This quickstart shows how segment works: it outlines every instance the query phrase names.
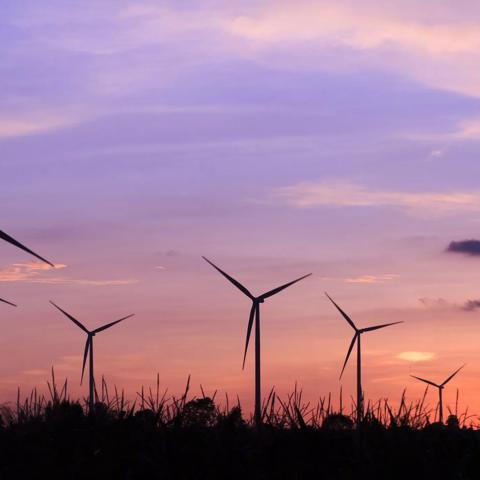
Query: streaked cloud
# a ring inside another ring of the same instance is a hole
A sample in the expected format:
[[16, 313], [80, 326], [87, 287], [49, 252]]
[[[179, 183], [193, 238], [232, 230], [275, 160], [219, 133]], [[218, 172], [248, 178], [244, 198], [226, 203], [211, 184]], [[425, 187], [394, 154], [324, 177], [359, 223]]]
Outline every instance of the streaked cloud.
[[41, 282], [49, 277], [43, 277], [42, 272], [51, 272], [52, 270], [59, 270], [67, 267], [67, 265], [61, 264], [56, 264], [54, 269], [53, 269], [48, 265], [38, 261], [31, 261], [33, 262], [21, 263], [17, 263], [0, 270], [0, 282], [10, 282], [33, 281], [37, 281]]
[[423, 192], [389, 191], [377, 189], [370, 189], [362, 185], [347, 181], [331, 180], [333, 181], [303, 182], [289, 186], [275, 189], [272, 194], [273, 199], [298, 208], [308, 208], [322, 206], [351, 207], [399, 207], [411, 213], [447, 214], [462, 211], [480, 211], [480, 194], [476, 192]]
[[92, 279], [76, 279], [67, 277], [51, 275], [52, 271], [68, 267], [62, 264], [56, 264], [54, 269], [44, 263], [36, 262], [18, 263], [0, 270], [0, 282], [25, 282], [62, 285], [79, 285], [102, 286], [129, 285], [128, 284], [138, 283], [138, 280], [130, 279], [100, 280]]
[[31, 116], [27, 114], [27, 117], [23, 118], [10, 119], [6, 118], [0, 118], [0, 138], [5, 138], [22, 136], [43, 133], [59, 128], [65, 127], [74, 123], [73, 121], [65, 118], [55, 117], [48, 118], [48, 116], [40, 119], [28, 118]]
[[396, 279], [400, 275], [394, 274], [382, 274], [378, 275], [362, 275], [357, 277], [347, 278], [345, 280], [346, 283], [356, 283], [373, 284], [382, 283]]
[[[421, 12], [399, 2], [386, 4], [371, 0], [360, 5], [348, 1], [330, 2], [325, 1], [313, 2], [308, 1], [269, 3], [242, 15], [235, 16], [224, 27], [233, 34], [250, 41], [251, 55], [261, 55], [264, 48], [270, 55], [262, 55], [263, 61], [283, 62], [283, 66], [299, 67], [299, 61], [305, 68], [339, 68], [343, 69], [380, 68], [396, 71], [432, 86], [476, 96], [480, 95], [480, 73], [477, 67], [480, 57], [480, 23], [469, 13], [478, 7], [468, 1], [461, 15], [449, 8], [446, 14], [440, 16], [437, 4], [430, 3], [423, 5]], [[297, 58], [272, 55], [272, 49], [288, 51], [294, 49], [300, 52]], [[312, 56], [318, 59], [327, 57], [327, 51], [337, 50], [338, 54], [329, 56], [329, 62], [312, 62]], [[310, 55], [306, 58], [304, 52], [305, 45], [309, 46]]]
[[399, 359], [413, 362], [417, 362], [433, 360], [435, 357], [435, 353], [431, 352], [413, 351], [404, 351], [397, 354], [395, 358]]

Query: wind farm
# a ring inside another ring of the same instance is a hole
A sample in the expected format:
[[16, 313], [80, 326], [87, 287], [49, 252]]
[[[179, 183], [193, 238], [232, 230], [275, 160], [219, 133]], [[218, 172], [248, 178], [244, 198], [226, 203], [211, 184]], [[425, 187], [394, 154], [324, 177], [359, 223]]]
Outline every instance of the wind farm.
[[472, 0], [366, 0], [130, 1], [1, 0], [0, 4], [0, 426], [0, 480], [37, 479], [324, 480], [478, 480], [480, 470], [480, 162], [480, 2]]

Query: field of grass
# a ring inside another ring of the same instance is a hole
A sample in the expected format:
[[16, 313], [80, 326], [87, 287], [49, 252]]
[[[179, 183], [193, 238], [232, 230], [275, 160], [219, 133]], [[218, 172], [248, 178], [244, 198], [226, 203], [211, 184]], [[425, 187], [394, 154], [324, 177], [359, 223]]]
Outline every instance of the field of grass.
[[254, 428], [250, 418], [244, 418], [238, 401], [232, 404], [227, 398], [218, 403], [215, 395], [190, 398], [188, 381], [184, 394], [177, 399], [161, 391], [158, 379], [156, 388], [140, 391], [135, 402], [127, 402], [123, 393], [109, 390], [104, 381], [100, 387], [94, 411], [88, 412], [87, 402], [70, 400], [66, 382], [59, 388], [53, 378], [49, 385], [49, 398], [39, 395], [35, 390], [25, 399], [19, 394], [16, 404], [1, 406], [0, 445], [0, 479], [39, 478], [79, 479], [96, 478], [229, 479], [233, 478], [252, 479], [342, 479], [359, 478], [384, 479], [427, 478], [463, 479], [478, 478], [480, 470], [480, 432], [477, 428], [476, 419], [468, 414], [451, 411], [445, 426], [434, 422], [436, 410], [425, 404], [425, 398], [415, 403], [406, 403], [404, 394], [396, 410], [385, 400], [368, 404], [361, 428], [356, 428], [352, 414], [356, 410], [353, 404], [348, 411], [333, 408], [330, 397], [322, 398], [315, 407], [303, 402], [301, 391], [297, 390], [282, 400], [272, 391], [264, 403], [262, 428]]

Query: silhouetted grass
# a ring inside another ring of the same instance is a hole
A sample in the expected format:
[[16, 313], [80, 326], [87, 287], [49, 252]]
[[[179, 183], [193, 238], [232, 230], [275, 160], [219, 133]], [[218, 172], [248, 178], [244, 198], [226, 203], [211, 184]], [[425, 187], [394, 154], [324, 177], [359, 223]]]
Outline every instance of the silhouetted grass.
[[458, 412], [458, 399], [446, 425], [434, 423], [436, 409], [426, 404], [426, 392], [418, 402], [407, 402], [405, 391], [395, 409], [387, 399], [367, 403], [364, 422], [359, 430], [354, 427], [355, 404], [351, 404], [346, 411], [342, 398], [336, 408], [330, 394], [313, 405], [302, 400], [302, 391], [297, 388], [282, 400], [272, 389], [262, 405], [263, 426], [259, 429], [254, 428], [250, 417], [244, 419], [239, 399], [232, 403], [227, 397], [221, 402], [216, 401], [216, 392], [212, 395], [190, 396], [190, 377], [182, 394], [177, 398], [161, 388], [158, 375], [155, 388], [141, 388], [134, 401], [127, 401], [123, 391], [110, 390], [103, 378], [97, 392], [98, 399], [93, 411], [89, 411], [86, 399], [74, 400], [69, 397], [67, 380], [58, 386], [52, 369], [52, 379], [48, 384], [48, 397], [42, 396], [34, 389], [25, 399], [19, 393], [16, 404], [0, 407], [0, 478], [60, 478], [64, 479], [109, 478], [225, 479], [236, 478], [250, 479], [365, 478], [393, 479], [402, 478], [437, 478], [460, 479], [478, 478], [480, 470], [480, 434], [474, 417]]

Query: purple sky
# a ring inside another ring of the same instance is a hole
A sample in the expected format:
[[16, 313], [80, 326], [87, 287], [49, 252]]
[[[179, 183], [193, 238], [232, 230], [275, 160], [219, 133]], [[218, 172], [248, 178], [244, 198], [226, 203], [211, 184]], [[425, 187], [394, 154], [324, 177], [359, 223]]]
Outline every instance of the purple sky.
[[[440, 380], [464, 362], [469, 363], [446, 395], [450, 402], [458, 385], [470, 406], [480, 408], [478, 354], [479, 312], [465, 303], [480, 298], [480, 257], [444, 252], [450, 242], [480, 237], [480, 160], [480, 5], [473, 1], [364, 1], [361, 10], [355, 1], [164, 1], [3, 1], [0, 10], [0, 148], [2, 228], [64, 268], [45, 271], [20, 251], [1, 244], [0, 295], [21, 305], [16, 311], [3, 306], [4, 326], [1, 339], [0, 398], [11, 399], [18, 384], [26, 389], [43, 384], [51, 364], [70, 379], [74, 392], [84, 392], [77, 387], [84, 337], [47, 303], [50, 298], [92, 327], [134, 312], [137, 316], [97, 338], [97, 371], [133, 394], [143, 384], [153, 383], [157, 372], [172, 391], [179, 390], [188, 374], [208, 389], [240, 394], [249, 403], [252, 389], [252, 355], [244, 373], [240, 368], [249, 303], [200, 259], [204, 254], [259, 293], [311, 271], [314, 276], [268, 302], [263, 315], [265, 390], [274, 385], [284, 393], [298, 380], [309, 399], [339, 389], [338, 374], [352, 333], [322, 295], [326, 289], [362, 326], [379, 321], [405, 320], [405, 325], [372, 334], [364, 342], [366, 396], [398, 398], [405, 385], [413, 398], [424, 389], [407, 376], [412, 373]], [[344, 390], [354, 393], [353, 364], [345, 371]]]

